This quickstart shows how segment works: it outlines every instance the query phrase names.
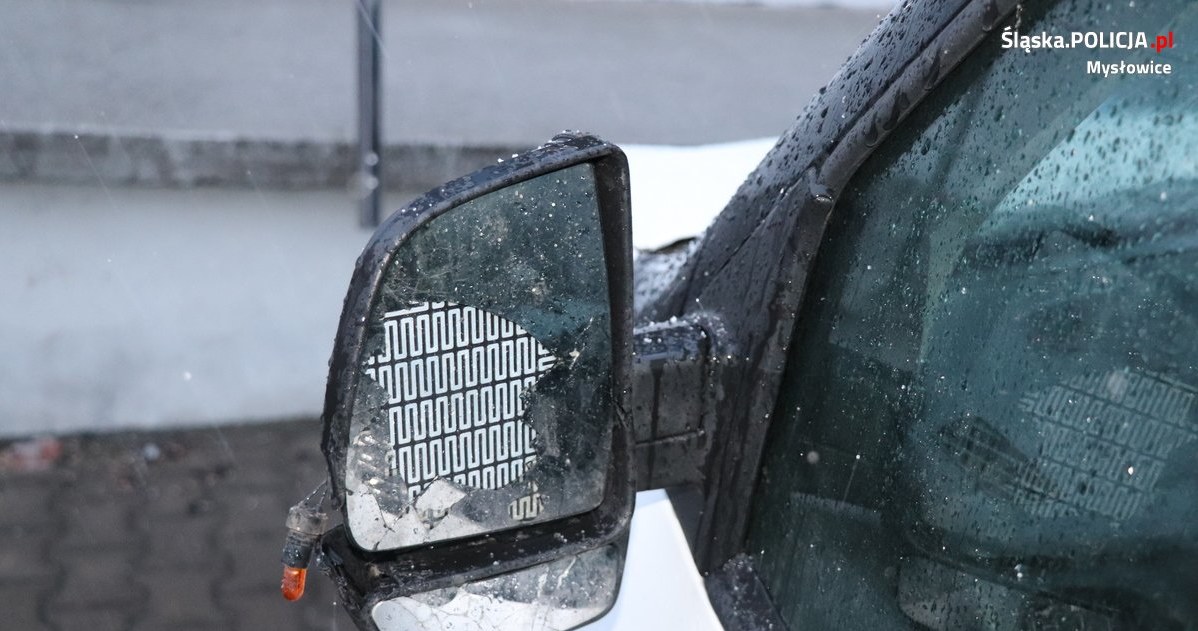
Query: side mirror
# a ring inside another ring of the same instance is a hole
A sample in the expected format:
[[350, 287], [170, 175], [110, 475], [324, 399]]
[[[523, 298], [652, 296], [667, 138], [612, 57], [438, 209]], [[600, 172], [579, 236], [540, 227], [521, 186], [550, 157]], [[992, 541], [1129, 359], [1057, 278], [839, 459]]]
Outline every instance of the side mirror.
[[632, 506], [631, 436], [627, 417], [631, 347], [631, 255], [627, 162], [619, 148], [588, 135], [562, 134], [542, 147], [447, 184], [391, 215], [375, 233], [359, 258], [346, 299], [331, 361], [323, 420], [332, 499], [344, 520], [321, 540], [322, 562], [360, 628], [382, 631], [435, 626], [474, 629], [506, 627], [570, 629], [607, 612], [618, 590]]

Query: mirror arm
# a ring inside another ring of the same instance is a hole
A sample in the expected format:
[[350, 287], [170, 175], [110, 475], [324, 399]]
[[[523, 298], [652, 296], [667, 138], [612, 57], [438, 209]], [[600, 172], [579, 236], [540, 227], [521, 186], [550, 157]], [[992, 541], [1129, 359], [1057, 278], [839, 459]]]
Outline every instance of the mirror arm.
[[701, 482], [704, 477], [705, 465], [715, 427], [715, 387], [719, 365], [714, 350], [717, 346], [711, 332], [715, 327], [705, 327], [697, 321], [680, 319], [665, 323], [653, 323], [636, 327], [633, 334], [632, 389], [632, 426], [634, 438], [634, 460], [638, 491]]

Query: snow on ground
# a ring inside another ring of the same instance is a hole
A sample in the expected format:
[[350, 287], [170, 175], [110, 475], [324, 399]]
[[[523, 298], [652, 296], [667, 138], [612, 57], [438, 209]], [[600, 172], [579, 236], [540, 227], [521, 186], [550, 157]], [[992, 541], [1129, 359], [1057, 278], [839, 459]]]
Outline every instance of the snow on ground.
[[711, 223], [748, 175], [760, 162], [777, 141], [771, 138], [691, 147], [632, 145], [622, 147], [628, 159], [631, 185], [633, 241], [635, 248], [649, 250], [659, 248], [680, 239], [698, 235]]

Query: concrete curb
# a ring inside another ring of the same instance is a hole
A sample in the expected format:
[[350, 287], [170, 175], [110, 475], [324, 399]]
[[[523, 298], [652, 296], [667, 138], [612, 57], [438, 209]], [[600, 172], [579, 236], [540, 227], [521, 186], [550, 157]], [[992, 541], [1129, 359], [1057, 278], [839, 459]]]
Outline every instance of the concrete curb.
[[[284, 189], [342, 188], [350, 185], [356, 162], [356, 148], [349, 140], [291, 140], [226, 136], [172, 135], [106, 130], [20, 129], [6, 128], [0, 132], [0, 181], [29, 181], [62, 184], [133, 186], [170, 188], [221, 187]], [[384, 147], [384, 187], [394, 190], [426, 190], [529, 147], [470, 145], [399, 143]]]

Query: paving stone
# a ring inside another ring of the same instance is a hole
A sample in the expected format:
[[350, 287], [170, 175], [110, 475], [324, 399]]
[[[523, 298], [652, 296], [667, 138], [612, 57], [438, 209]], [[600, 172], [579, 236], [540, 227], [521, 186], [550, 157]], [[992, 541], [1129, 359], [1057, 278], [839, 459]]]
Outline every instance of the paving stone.
[[[282, 598], [277, 587], [270, 590], [257, 590], [244, 593], [239, 596], [222, 599], [222, 607], [234, 622], [234, 628], [240, 631], [285, 630], [298, 630], [306, 628], [307, 612], [313, 605], [307, 602], [305, 598], [297, 602], [288, 602]], [[349, 631], [355, 627], [340, 627]]]
[[111, 608], [81, 610], [51, 610], [46, 614], [51, 623], [50, 627], [56, 631], [125, 631], [129, 628], [131, 616], [127, 611]]
[[194, 572], [181, 568], [176, 570], [157, 570], [140, 573], [137, 578], [146, 591], [145, 613], [138, 618], [134, 628], [152, 630], [187, 628], [205, 628], [222, 629], [228, 626], [223, 613], [213, 598], [213, 582], [220, 579], [209, 572]]
[[137, 435], [137, 454], [146, 462], [151, 473], [168, 470], [172, 467], [206, 467], [218, 463], [229, 463], [233, 457], [227, 446], [227, 441], [214, 441], [208, 438], [216, 429], [191, 430], [185, 433], [149, 432]]
[[144, 470], [135, 464], [123, 461], [108, 463], [108, 466], [83, 468], [71, 471], [60, 493], [53, 500], [64, 505], [79, 504], [91, 504], [118, 501], [123, 502], [138, 502], [140, 490], [145, 486]]
[[[172, 624], [166, 631], [226, 631], [230, 628], [229, 624], [222, 622], [183, 622]], [[129, 631], [162, 631], [164, 627], [156, 626], [157, 622], [153, 620], [137, 621], [129, 628]]]
[[229, 565], [225, 579], [219, 585], [219, 592], [223, 595], [234, 595], [243, 591], [259, 591], [265, 589], [278, 590], [282, 571], [281, 554], [285, 533], [281, 531], [276, 535], [248, 535], [239, 539], [234, 551], [228, 555]]
[[210, 574], [222, 571], [226, 562], [223, 548], [236, 543], [217, 538], [218, 526], [222, 520], [221, 515], [209, 514], [189, 518], [167, 519], [154, 519], [148, 522], [145, 528], [145, 555], [138, 569], [155, 570], [178, 568], [192, 570], [202, 570]]
[[223, 456], [212, 456], [207, 463], [176, 462], [162, 463], [153, 463], [147, 467], [145, 490], [149, 499], [154, 489], [160, 489], [164, 486], [173, 486], [187, 494], [193, 499], [207, 497], [226, 484], [235, 466], [234, 464], [225, 460]]
[[62, 478], [53, 474], [41, 473], [20, 475], [0, 474], [0, 508], [0, 528], [11, 526], [38, 526], [52, 524], [55, 518], [53, 507], [54, 494]]
[[[0, 591], [5, 583], [21, 583], [40, 580], [49, 580], [56, 574], [56, 568], [48, 556], [53, 529], [30, 527], [8, 526], [0, 528], [0, 541], [4, 542], [0, 547]], [[0, 602], [5, 602], [1, 597]]]
[[225, 486], [235, 489], [278, 490], [289, 490], [293, 493], [299, 493], [304, 483], [302, 479], [311, 480], [310, 490], [323, 476], [319, 474], [313, 475], [318, 469], [309, 461], [291, 459], [284, 453], [271, 452], [262, 456], [255, 460], [245, 459], [237, 462], [231, 467], [225, 481]]
[[56, 570], [51, 564], [47, 563], [41, 546], [19, 545], [6, 545], [0, 551], [0, 586], [9, 583], [18, 583], [27, 581], [52, 578]]
[[321, 431], [319, 423], [305, 422], [288, 424], [284, 427], [260, 427], [226, 430], [225, 435], [231, 447], [233, 468], [230, 472], [229, 481], [232, 485], [276, 489], [291, 489], [296, 493], [307, 493], [327, 475], [327, 466], [320, 450]]
[[62, 520], [63, 529], [61, 539], [54, 544], [69, 549], [83, 548], [94, 549], [120, 545], [133, 539], [129, 514], [131, 508], [130, 502], [109, 501], [103, 502], [90, 502], [79, 504], [66, 504], [58, 507]]
[[299, 603], [284, 602], [279, 591], [285, 511], [309, 492], [327, 474], [319, 449], [319, 424], [307, 421], [213, 430], [149, 432], [62, 438], [64, 453], [55, 470], [15, 477], [0, 473], [0, 535], [7, 543], [0, 551], [0, 629], [123, 631], [147, 629], [176, 631], [244, 629], [248, 631], [353, 629], [331, 582], [313, 567], [305, 596]]
[[223, 494], [215, 499], [225, 517], [222, 535], [226, 537], [238, 537], [248, 535], [273, 535], [281, 537], [285, 530], [284, 524], [289, 507], [302, 497], [283, 497], [283, 491], [272, 489], [247, 489], [240, 492]]
[[48, 595], [51, 587], [47, 581], [41, 584], [31, 583], [13, 585], [9, 584], [0, 585], [0, 603], [3, 603], [3, 609], [0, 613], [0, 623], [6, 629], [37, 631], [48, 630], [49, 626], [41, 614], [41, 604]]
[[138, 603], [144, 596], [144, 591], [135, 583], [132, 559], [140, 553], [135, 546], [130, 545], [122, 550], [108, 550], [100, 552], [87, 551], [64, 554], [58, 560], [64, 567], [64, 581], [62, 587], [52, 597], [49, 603], [52, 608], [74, 609], [105, 606], [115, 608]]
[[195, 516], [212, 511], [212, 503], [208, 486], [201, 483], [201, 476], [187, 475], [183, 476], [153, 476], [145, 491], [144, 503], [142, 509], [142, 515], [151, 518], [174, 518]]
[[315, 572], [310, 575], [305, 595], [298, 601], [290, 602], [283, 599], [278, 589], [277, 583], [269, 587], [242, 591], [236, 594], [229, 593], [219, 599], [223, 607], [228, 612], [240, 631], [260, 631], [265, 629], [326, 631], [334, 629], [341, 631], [351, 631], [356, 628], [336, 598], [335, 590], [330, 582], [321, 574]]

